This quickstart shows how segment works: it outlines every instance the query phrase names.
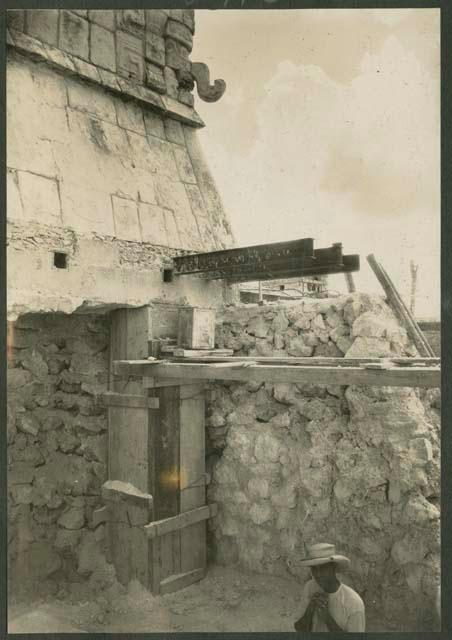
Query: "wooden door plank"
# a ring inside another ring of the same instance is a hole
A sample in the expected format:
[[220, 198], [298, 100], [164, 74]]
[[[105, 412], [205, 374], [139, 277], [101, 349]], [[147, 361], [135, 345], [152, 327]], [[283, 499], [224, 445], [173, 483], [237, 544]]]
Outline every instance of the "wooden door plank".
[[182, 513], [176, 516], [161, 520], [152, 522], [144, 527], [147, 536], [152, 539], [166, 535], [174, 531], [182, 529], [193, 524], [207, 519], [216, 515], [217, 511], [217, 505], [213, 503], [195, 509], [185, 513]]
[[155, 465], [153, 494], [154, 498], [154, 516], [157, 520], [174, 516], [179, 513], [180, 503], [179, 495], [180, 483], [179, 475], [180, 421], [180, 388], [176, 386], [157, 389], [151, 392], [159, 401], [159, 408], [156, 412], [154, 423], [154, 437], [153, 435]]
[[148, 494], [148, 412], [153, 410], [142, 408], [122, 407], [110, 406], [108, 410], [110, 439], [110, 462], [109, 479], [129, 482], [142, 491]]
[[[205, 485], [205, 397], [202, 385], [186, 385], [181, 388], [181, 439], [180, 452], [181, 478], [184, 483], [181, 487], [181, 513], [206, 505]], [[201, 521], [181, 530], [181, 572], [186, 573], [206, 566], [206, 521]]]

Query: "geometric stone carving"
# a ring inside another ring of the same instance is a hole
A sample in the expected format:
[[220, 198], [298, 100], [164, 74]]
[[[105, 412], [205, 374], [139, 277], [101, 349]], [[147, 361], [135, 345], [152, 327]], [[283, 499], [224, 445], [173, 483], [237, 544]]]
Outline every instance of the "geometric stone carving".
[[144, 74], [144, 67], [143, 44], [141, 39], [122, 31], [117, 31], [117, 69], [120, 74], [127, 78], [135, 79], [142, 82]]

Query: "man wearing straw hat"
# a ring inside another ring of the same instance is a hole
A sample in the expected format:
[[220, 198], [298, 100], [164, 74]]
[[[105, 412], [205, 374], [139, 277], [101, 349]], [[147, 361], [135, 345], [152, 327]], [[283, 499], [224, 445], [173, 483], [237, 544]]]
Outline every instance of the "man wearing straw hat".
[[308, 547], [307, 557], [300, 562], [300, 566], [307, 566], [311, 568], [312, 579], [307, 582], [304, 588], [301, 616], [294, 625], [297, 632], [365, 632], [365, 611], [364, 604], [361, 598], [352, 588], [340, 582], [336, 574], [349, 566], [350, 560], [342, 555], [336, 554], [335, 546], [327, 543], [320, 543]]

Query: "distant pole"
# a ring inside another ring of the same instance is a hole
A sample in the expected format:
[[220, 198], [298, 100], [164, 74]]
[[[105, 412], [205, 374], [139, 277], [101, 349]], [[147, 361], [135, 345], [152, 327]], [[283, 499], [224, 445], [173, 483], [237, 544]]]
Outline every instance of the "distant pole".
[[262, 283], [260, 280], [258, 283], [258, 303], [259, 305], [263, 305], [263, 300], [262, 287]]
[[410, 261], [411, 283], [410, 308], [410, 311], [413, 316], [415, 311], [416, 293], [417, 279], [418, 265], [412, 260]]
[[347, 273], [347, 272], [343, 275], [345, 275], [346, 285], [347, 283], [347, 288], [349, 293], [353, 293], [357, 290], [356, 289], [352, 273]]

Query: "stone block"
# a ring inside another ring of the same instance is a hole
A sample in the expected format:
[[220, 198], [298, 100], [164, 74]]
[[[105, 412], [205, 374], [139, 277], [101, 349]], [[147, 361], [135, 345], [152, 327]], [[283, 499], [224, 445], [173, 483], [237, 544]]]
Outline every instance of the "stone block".
[[146, 134], [157, 137], [164, 140], [165, 138], [165, 131], [164, 126], [163, 119], [160, 115], [149, 110], [143, 110], [143, 114], [144, 118]]
[[135, 36], [123, 31], [117, 31], [116, 35], [117, 69], [118, 73], [124, 77], [142, 82], [144, 77], [144, 60], [143, 41]]
[[87, 18], [88, 16], [88, 10], [77, 10], [73, 9], [72, 12], [82, 17]]
[[169, 67], [165, 65], [164, 71], [164, 75], [167, 92], [167, 94], [173, 98], [178, 98], [179, 88], [179, 83], [175, 71]]
[[26, 17], [26, 32], [30, 35], [44, 42], [57, 47], [58, 41], [58, 26], [59, 10], [40, 10], [34, 9], [32, 10], [27, 10]]
[[156, 65], [163, 68], [165, 65], [165, 41], [163, 37], [151, 31], [146, 32], [145, 53], [145, 58]]
[[35, 349], [31, 350], [21, 361], [22, 366], [29, 371], [36, 377], [40, 378], [48, 375], [48, 366], [41, 353]]
[[296, 337], [291, 339], [287, 348], [288, 354], [295, 357], [308, 357], [312, 355], [313, 347], [306, 345], [302, 338], [303, 337]]
[[25, 14], [24, 10], [20, 9], [8, 9], [6, 14], [7, 24], [8, 27], [13, 28], [19, 31], [23, 31], [25, 23]]
[[[382, 338], [377, 338], [371, 337], [367, 338], [363, 337], [356, 337], [352, 345], [345, 354], [346, 358], [357, 357], [363, 357], [367, 356], [374, 357], [388, 357], [392, 355], [389, 341]], [[342, 338], [337, 341], [337, 345], [341, 350], [342, 343], [348, 338]]]
[[58, 182], [56, 179], [23, 171], [18, 172], [20, 194], [23, 205], [24, 219], [38, 221], [43, 224], [54, 225], [61, 225], [61, 209]]
[[31, 504], [33, 499], [33, 486], [26, 484], [18, 484], [10, 487], [10, 492], [13, 502], [18, 505], [24, 505]]
[[129, 101], [124, 101], [120, 99], [115, 102], [116, 106], [117, 119], [119, 126], [130, 131], [137, 133], [142, 136], [146, 136], [146, 131], [143, 117], [143, 113], [140, 105], [135, 102]]
[[68, 93], [68, 100], [70, 108], [80, 111], [90, 113], [99, 118], [113, 124], [117, 124], [117, 119], [115, 107], [116, 102], [106, 91], [100, 91], [77, 80], [67, 79], [66, 81]]
[[142, 235], [142, 241], [154, 244], [167, 246], [168, 242], [166, 231], [164, 210], [159, 206], [146, 203], [140, 202], [138, 206]]
[[193, 9], [186, 9], [184, 10], [183, 11], [183, 19], [184, 23], [190, 30], [193, 35], [195, 32], [195, 13]]
[[174, 143], [181, 145], [185, 145], [185, 141], [182, 124], [176, 120], [169, 118], [165, 118], [164, 123], [165, 131], [167, 140]]
[[62, 49], [84, 60], [88, 60], [89, 56], [89, 24], [87, 20], [69, 11], [61, 10], [60, 29], [60, 35], [59, 44]]
[[193, 46], [193, 37], [192, 33], [188, 27], [183, 23], [170, 18], [166, 24], [165, 32], [167, 37], [171, 38], [181, 44], [191, 53]]
[[137, 204], [135, 201], [113, 195], [112, 196], [112, 201], [115, 232], [115, 237], [125, 240], [140, 242], [141, 238], [140, 228], [138, 216]]
[[145, 14], [144, 10], [117, 10], [117, 21], [118, 27], [131, 32], [141, 37], [144, 32], [145, 28]]
[[168, 246], [174, 248], [182, 248], [183, 244], [179, 232], [173, 211], [166, 209], [164, 210], [165, 218], [165, 224], [167, 232], [168, 242]]
[[177, 145], [173, 145], [173, 151], [179, 176], [182, 182], [187, 183], [196, 184], [196, 177], [194, 173], [190, 158], [188, 153], [186, 149], [182, 147]]
[[95, 24], [91, 24], [91, 35], [90, 58], [93, 63], [101, 67], [111, 71], [116, 71], [116, 58], [114, 34], [107, 30]]
[[166, 65], [174, 70], [184, 70], [189, 71], [191, 66], [189, 59], [189, 49], [175, 40], [168, 38], [166, 40]]
[[249, 516], [253, 523], [257, 525], [261, 525], [271, 520], [273, 515], [271, 507], [268, 503], [260, 503], [252, 505], [249, 511]]
[[433, 459], [433, 450], [431, 442], [425, 438], [414, 438], [409, 442], [410, 457], [414, 463], [421, 466], [425, 465]]
[[194, 107], [194, 97], [193, 95], [190, 91], [182, 89], [178, 91], [178, 100], [182, 103], [190, 107]]
[[171, 9], [173, 10], [169, 10], [169, 18], [178, 22], [183, 23], [184, 21], [184, 10], [180, 9]]
[[193, 213], [198, 220], [198, 225], [207, 225], [208, 223], [207, 213], [202, 195], [197, 185], [193, 184], [186, 184], [185, 186], [188, 197], [191, 207]]
[[88, 15], [90, 21], [95, 24], [111, 31], [115, 30], [115, 10], [89, 10]]
[[418, 535], [412, 535], [408, 532], [403, 539], [395, 542], [391, 550], [391, 555], [393, 559], [398, 565], [402, 565], [410, 563], [418, 563], [422, 561], [427, 551], [427, 546], [424, 540]]
[[150, 62], [145, 62], [146, 85], [159, 93], [163, 94], [166, 93], [166, 85], [162, 69], [158, 66]]
[[74, 64], [78, 75], [85, 79], [95, 83], [101, 84], [100, 74], [97, 67], [91, 63], [84, 60], [73, 55]]
[[23, 212], [22, 203], [20, 197], [19, 189], [17, 172], [7, 168], [7, 218], [13, 220], [20, 220], [23, 216]]
[[162, 36], [165, 31], [165, 26], [168, 19], [168, 15], [164, 11], [160, 10], [145, 10], [146, 18], [146, 30]]

